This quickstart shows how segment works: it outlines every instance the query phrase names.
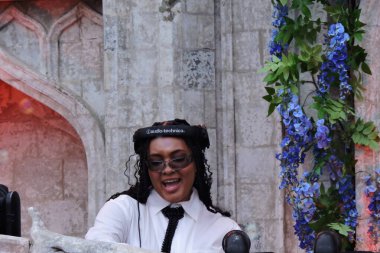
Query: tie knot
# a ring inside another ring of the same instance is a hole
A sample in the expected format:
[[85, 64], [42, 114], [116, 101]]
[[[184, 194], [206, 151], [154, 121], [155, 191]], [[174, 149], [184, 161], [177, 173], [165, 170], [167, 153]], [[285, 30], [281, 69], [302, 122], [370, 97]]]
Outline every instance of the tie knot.
[[163, 209], [162, 210], [163, 213], [169, 220], [175, 218], [173, 219], [178, 219], [178, 220], [184, 217], [184, 210], [182, 206], [174, 207], [173, 207], [168, 206]]

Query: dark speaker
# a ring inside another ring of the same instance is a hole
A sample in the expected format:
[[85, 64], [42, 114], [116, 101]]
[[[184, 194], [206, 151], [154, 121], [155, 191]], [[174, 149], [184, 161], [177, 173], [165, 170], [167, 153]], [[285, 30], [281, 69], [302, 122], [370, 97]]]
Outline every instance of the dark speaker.
[[251, 243], [249, 238], [247, 234], [243, 231], [239, 230], [232, 230], [225, 235], [223, 239], [222, 245], [223, 249], [226, 253], [249, 253], [250, 247], [251, 247]]
[[14, 191], [9, 192], [6, 186], [0, 184], [0, 234], [3, 234], [12, 236], [16, 236], [21, 237], [21, 215], [20, 198], [18, 193]]
[[333, 231], [323, 231], [317, 234], [314, 246], [314, 253], [340, 253], [341, 251], [341, 241], [339, 236], [340, 235]]

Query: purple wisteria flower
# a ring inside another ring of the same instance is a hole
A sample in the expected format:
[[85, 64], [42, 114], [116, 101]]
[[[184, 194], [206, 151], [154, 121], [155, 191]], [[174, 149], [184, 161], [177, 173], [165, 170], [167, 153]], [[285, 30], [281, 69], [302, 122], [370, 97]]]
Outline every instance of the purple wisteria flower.
[[272, 30], [271, 39], [269, 45], [269, 49], [270, 55], [275, 56], [281, 59], [281, 58], [283, 51], [287, 49], [287, 45], [282, 45], [281, 43], [276, 41], [276, 38], [278, 34], [280, 28], [286, 24], [286, 22], [285, 18], [288, 14], [288, 9], [287, 5], [283, 6], [279, 3], [278, 3], [274, 6], [274, 10], [272, 16], [274, 20], [273, 20], [272, 24], [275, 29]]
[[[358, 217], [358, 213], [356, 207], [355, 192], [355, 188], [353, 182], [353, 177], [350, 175], [346, 175], [339, 178], [337, 183], [336, 186], [338, 190], [338, 192], [343, 203], [343, 211], [344, 223], [348, 226], [354, 231], [358, 223], [357, 221]], [[349, 232], [348, 237], [348, 238], [352, 243], [354, 240], [354, 233], [356, 232]]]
[[365, 193], [365, 194], [370, 200], [368, 207], [370, 214], [368, 233], [371, 239], [376, 243], [377, 243], [380, 237], [380, 168], [379, 168], [375, 170], [375, 180], [373, 180], [371, 176], [367, 176], [363, 178], [366, 184]]
[[[349, 79], [348, 74], [348, 70], [349, 68], [346, 62], [347, 60], [347, 45], [346, 45], [349, 40], [349, 35], [345, 31], [344, 27], [341, 23], [337, 23], [329, 26], [328, 32], [326, 38], [327, 45], [326, 57], [326, 61], [322, 63], [318, 77], [318, 93], [321, 95], [328, 93], [331, 85], [334, 81], [339, 81], [340, 94], [340, 98], [343, 99], [352, 92], [352, 86], [348, 82]], [[337, 76], [338, 80], [335, 80]]]
[[[308, 225], [312, 221], [317, 210], [314, 199], [320, 196], [320, 187], [319, 183], [315, 181], [309, 182], [304, 180], [300, 180], [299, 184], [295, 187], [293, 189], [295, 193], [294, 206], [292, 216], [296, 223], [294, 224], [295, 234], [300, 238], [300, 247], [304, 249], [308, 252], [313, 252], [313, 243], [315, 239], [315, 231]], [[313, 178], [308, 171], [304, 174], [304, 178]]]
[[293, 94], [290, 90], [281, 92], [284, 103], [281, 104], [276, 108], [282, 117], [282, 120], [286, 128], [284, 137], [281, 143], [282, 153], [276, 155], [276, 158], [281, 161], [281, 171], [280, 175], [282, 179], [280, 189], [290, 188], [298, 184], [297, 174], [297, 169], [300, 164], [304, 162], [305, 155], [304, 151], [306, 146], [311, 142], [313, 138], [311, 130], [312, 130], [312, 124], [309, 118], [304, 113], [298, 101], [298, 96]]
[[[282, 117], [282, 120], [285, 127], [285, 135], [281, 143], [282, 152], [275, 156], [281, 161], [281, 170], [280, 175], [281, 179], [280, 189], [286, 189], [290, 190], [286, 196], [287, 201], [293, 208], [293, 218], [295, 222], [294, 228], [300, 242], [300, 247], [307, 250], [307, 252], [312, 252], [313, 243], [315, 239], [315, 233], [308, 223], [312, 220], [317, 209], [315, 205], [314, 198], [319, 196], [319, 184], [317, 183], [318, 177], [313, 177], [308, 173], [302, 175], [306, 180], [297, 178], [298, 174], [297, 170], [300, 164], [304, 163], [305, 155], [305, 151], [309, 145], [313, 142], [313, 126], [310, 119], [305, 114], [300, 106], [298, 96], [292, 93], [290, 89], [285, 90], [281, 90], [277, 93], [280, 94], [284, 102], [276, 108]], [[326, 133], [322, 129], [321, 132]]]
[[331, 181], [335, 182], [340, 178], [343, 176], [342, 170], [343, 166], [343, 162], [339, 160], [338, 159], [335, 155], [331, 155], [326, 165]]
[[315, 136], [315, 137], [317, 141], [317, 146], [319, 149], [323, 149], [329, 147], [331, 140], [331, 139], [329, 136], [330, 131], [328, 127], [324, 125], [324, 119], [321, 119], [316, 122], [317, 126], [317, 130]]

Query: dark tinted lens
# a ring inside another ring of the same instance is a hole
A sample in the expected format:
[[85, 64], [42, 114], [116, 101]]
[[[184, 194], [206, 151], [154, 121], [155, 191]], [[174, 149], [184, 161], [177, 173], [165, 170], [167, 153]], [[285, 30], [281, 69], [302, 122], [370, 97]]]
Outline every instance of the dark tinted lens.
[[181, 169], [187, 166], [191, 163], [192, 160], [190, 155], [184, 156], [173, 158], [173, 159], [169, 161], [169, 166], [174, 169]]
[[164, 165], [164, 161], [162, 160], [148, 160], [148, 168], [151, 170], [155, 171], [159, 171], [163, 169]]

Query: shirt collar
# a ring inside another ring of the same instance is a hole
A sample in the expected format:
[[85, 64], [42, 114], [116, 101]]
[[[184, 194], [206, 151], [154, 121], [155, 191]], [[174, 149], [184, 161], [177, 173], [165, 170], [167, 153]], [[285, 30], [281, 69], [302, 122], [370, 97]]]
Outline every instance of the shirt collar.
[[[199, 196], [197, 190], [193, 187], [190, 199], [190, 200], [177, 203], [179, 204], [183, 207], [185, 211], [190, 217], [196, 221], [198, 220], [199, 214], [203, 203], [199, 200]], [[152, 213], [155, 215], [161, 211], [164, 208], [169, 205], [170, 205], [170, 202], [169, 202], [164, 199], [153, 189], [150, 194], [147, 200], [147, 205], [150, 206]]]

